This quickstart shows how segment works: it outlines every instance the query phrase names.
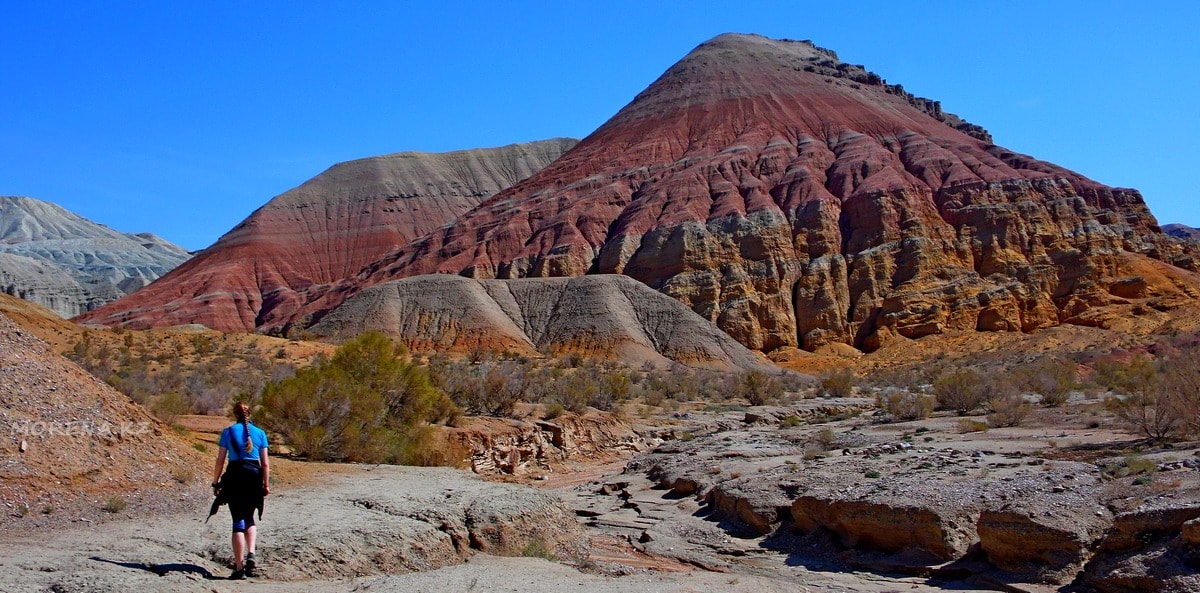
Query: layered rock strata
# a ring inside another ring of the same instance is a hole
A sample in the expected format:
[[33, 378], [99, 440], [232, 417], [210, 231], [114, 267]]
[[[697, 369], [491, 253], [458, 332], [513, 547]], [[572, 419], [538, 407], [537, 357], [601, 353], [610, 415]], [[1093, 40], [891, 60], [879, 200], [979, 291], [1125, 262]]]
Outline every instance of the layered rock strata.
[[24, 197], [0, 197], [0, 291], [45, 306], [66, 319], [91, 310], [142, 288], [188, 259], [190, 255], [186, 250], [149, 233], [131, 234], [119, 232], [81, 217], [54, 204]]
[[1108, 187], [1072, 172], [992, 144], [985, 133], [965, 134], [937, 108], [898, 93], [889, 84], [811, 44], [725, 34], [698, 47], [559, 161], [459, 218], [378, 261], [343, 288], [307, 306], [297, 322], [306, 323], [361, 287], [402, 276], [444, 271], [487, 279], [613, 273], [629, 275], [683, 302], [748, 347], [767, 351], [787, 345], [811, 350], [828, 343], [844, 343], [868, 350], [898, 336], [914, 338], [950, 330], [1029, 331], [1075, 320], [1091, 308], [1118, 303], [1109, 287], [1139, 274], [1144, 261], [1170, 279], [1149, 287], [1147, 296], [1196, 298], [1196, 277], [1173, 266], [1194, 268], [1194, 259], [1182, 245], [1163, 236], [1137, 191]]
[[[374, 254], [338, 240], [286, 242], [289, 257], [321, 269], [280, 275], [279, 267], [200, 258], [150, 298], [130, 300], [89, 318], [104, 323], [142, 326], [193, 322], [280, 332], [313, 324], [347, 298], [377, 283], [435, 272], [502, 279], [611, 273], [627, 275], [678, 300], [752, 350], [798, 346], [810, 350], [838, 342], [869, 351], [895, 338], [915, 338], [947, 331], [1031, 331], [1067, 322], [1105, 326], [1139, 308], [1164, 310], [1200, 298], [1193, 247], [1162, 234], [1137, 190], [1108, 187], [1068, 170], [995, 145], [985, 130], [944, 112], [936, 101], [921, 99], [814, 44], [729, 33], [698, 46], [596, 131], [553, 163], [521, 182], [413, 232], [365, 243], [398, 247]], [[370, 222], [334, 209], [314, 218], [270, 205], [265, 211], [292, 213], [271, 227], [280, 237], [302, 227], [319, 235], [369, 237]], [[230, 248], [268, 216], [262, 210], [221, 241]], [[217, 274], [244, 279], [217, 288]]]
[[1156, 480], [1170, 485], [1156, 491], [1131, 488], [1133, 477], [1117, 479], [1102, 474], [1098, 464], [1048, 460], [1019, 453], [884, 441], [866, 432], [845, 431], [818, 448], [821, 428], [757, 425], [758, 412], [742, 426], [718, 426], [710, 433], [667, 442], [631, 461], [625, 472], [641, 474], [676, 498], [693, 496], [725, 528], [744, 537], [766, 537], [762, 544], [816, 557], [834, 557], [846, 565], [876, 570], [948, 575], [978, 574], [1002, 582], [1066, 584], [1079, 581], [1104, 592], [1185, 591], [1199, 582], [1193, 567], [1200, 555], [1195, 524], [1200, 513], [1200, 485], [1191, 462], [1161, 470]]
[[626, 276], [598, 275], [581, 277], [508, 280], [477, 280], [449, 275], [427, 275], [381, 284], [357, 294], [311, 328], [319, 335], [343, 338], [376, 329], [403, 339], [413, 350], [469, 351], [475, 349], [505, 350], [530, 354], [576, 352], [638, 365], [646, 363], [664, 367], [674, 362], [721, 369], [766, 367], [770, 364], [676, 301]]
[[502, 147], [435, 154], [409, 152], [340, 163], [294, 189], [277, 196], [174, 273], [136, 297], [83, 317], [87, 322], [143, 328], [198, 323], [223, 331], [246, 331], [290, 317], [297, 307], [389, 252], [457, 218], [491, 196], [543, 168], [575, 144], [576, 140], [563, 138]]

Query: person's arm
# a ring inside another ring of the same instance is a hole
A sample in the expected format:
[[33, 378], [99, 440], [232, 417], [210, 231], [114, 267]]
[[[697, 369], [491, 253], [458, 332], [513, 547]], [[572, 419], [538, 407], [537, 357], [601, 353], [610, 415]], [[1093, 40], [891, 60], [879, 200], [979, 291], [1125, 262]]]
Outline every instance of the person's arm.
[[260, 462], [262, 471], [263, 483], [263, 492], [264, 496], [269, 495], [270, 491], [269, 485], [270, 479], [270, 468], [268, 451], [265, 447], [260, 450]]
[[223, 447], [219, 447], [213, 474], [214, 477], [212, 483], [215, 490], [219, 482], [225, 465], [227, 450]]

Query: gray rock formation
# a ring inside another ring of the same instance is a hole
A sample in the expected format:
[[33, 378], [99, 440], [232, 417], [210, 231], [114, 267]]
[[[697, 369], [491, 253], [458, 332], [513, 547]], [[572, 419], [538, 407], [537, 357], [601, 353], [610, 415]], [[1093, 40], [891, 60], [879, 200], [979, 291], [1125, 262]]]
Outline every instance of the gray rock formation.
[[190, 257], [186, 250], [149, 233], [133, 234], [122, 233], [79, 216], [54, 204], [24, 197], [0, 197], [0, 291], [41, 304], [68, 318], [89, 311], [139, 289], [171, 270]]
[[672, 361], [713, 368], [752, 368], [765, 365], [763, 360], [679, 302], [623, 275], [599, 275], [570, 278], [544, 278], [509, 280], [481, 280], [449, 275], [426, 275], [380, 284], [354, 296], [310, 329], [322, 336], [347, 337], [372, 329], [400, 337], [414, 349], [465, 350], [485, 348], [523, 352], [578, 352], [640, 365], [646, 362], [665, 367]]

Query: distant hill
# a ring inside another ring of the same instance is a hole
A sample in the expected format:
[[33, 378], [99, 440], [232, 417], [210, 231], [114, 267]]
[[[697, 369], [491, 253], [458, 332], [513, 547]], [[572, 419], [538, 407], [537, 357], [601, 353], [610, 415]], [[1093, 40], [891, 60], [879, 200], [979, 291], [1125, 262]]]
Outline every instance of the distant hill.
[[1171, 236], [1194, 241], [1200, 241], [1200, 229], [1180, 224], [1168, 224], [1161, 227], [1164, 233]]
[[86, 312], [140, 289], [188, 259], [190, 254], [184, 249], [149, 233], [135, 234], [123, 233], [89, 220], [51, 203], [26, 197], [0, 197], [0, 292], [40, 304], [67, 318]]
[[143, 328], [198, 323], [223, 331], [250, 331], [277, 318], [287, 319], [299, 305], [324, 292], [328, 286], [360, 272], [361, 268], [399, 247], [450, 222], [488, 198], [539, 171], [575, 145], [578, 140], [561, 138], [492, 148], [439, 153], [406, 152], [340, 163], [295, 188], [275, 197], [186, 264], [143, 293], [86, 316], [83, 321]]

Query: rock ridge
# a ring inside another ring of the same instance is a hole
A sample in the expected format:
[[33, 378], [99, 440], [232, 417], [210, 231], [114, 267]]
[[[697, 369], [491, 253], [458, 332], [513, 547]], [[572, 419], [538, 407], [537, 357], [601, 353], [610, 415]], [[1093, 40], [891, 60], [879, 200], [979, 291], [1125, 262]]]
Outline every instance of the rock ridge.
[[122, 233], [84, 218], [51, 203], [25, 197], [0, 197], [0, 291], [45, 306], [67, 319], [116, 300], [149, 284], [190, 257], [186, 250], [150, 233]]
[[349, 299], [310, 329], [319, 335], [343, 339], [368, 330], [378, 330], [400, 338], [413, 350], [466, 351], [477, 349], [506, 350], [528, 354], [547, 353], [553, 355], [572, 352], [621, 361], [635, 366], [647, 363], [664, 368], [675, 362], [696, 366], [725, 369], [765, 368], [770, 364], [676, 301], [628, 277], [616, 275], [595, 275], [572, 278], [541, 278], [502, 280], [481, 280], [438, 274], [414, 277], [376, 285]]

